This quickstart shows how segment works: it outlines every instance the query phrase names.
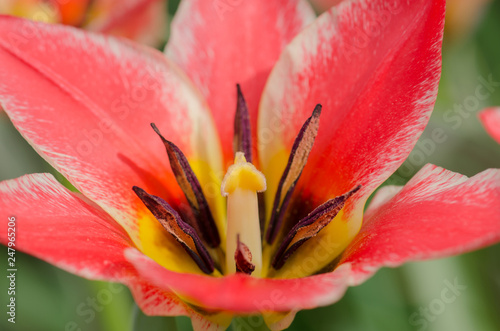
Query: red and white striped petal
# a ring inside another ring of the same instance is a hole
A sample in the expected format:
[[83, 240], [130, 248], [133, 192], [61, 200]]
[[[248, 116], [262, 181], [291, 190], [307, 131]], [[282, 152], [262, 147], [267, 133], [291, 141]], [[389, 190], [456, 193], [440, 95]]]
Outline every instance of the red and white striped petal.
[[283, 150], [289, 151], [297, 132], [316, 104], [323, 104], [323, 109], [319, 132], [298, 186], [318, 204], [348, 191], [360, 183], [363, 187], [360, 196], [368, 197], [406, 158], [426, 125], [435, 101], [441, 65], [441, 46], [443, 30], [445, 0], [404, 1], [362, 0], [345, 2], [323, 14], [285, 49], [269, 78], [260, 103], [258, 128], [261, 160], [265, 174], [274, 172], [270, 167], [284, 169]]
[[231, 321], [232, 316], [226, 313], [211, 313], [204, 316], [190, 307], [170, 291], [159, 288], [144, 281], [140, 281], [128, 285], [136, 302], [145, 314], [151, 316], [178, 316], [182, 315], [190, 317], [194, 331], [222, 331], [227, 329]]
[[500, 107], [491, 107], [480, 112], [479, 117], [482, 123], [486, 130], [492, 137], [494, 139], [500, 144]]
[[278, 331], [286, 329], [289, 327], [295, 318], [297, 311], [290, 311], [292, 312], [276, 313], [266, 313], [262, 315], [266, 324], [271, 331]]
[[195, 330], [223, 330], [230, 322], [231, 317], [227, 314], [203, 315], [190, 308], [173, 293], [151, 285], [137, 274], [136, 270], [124, 257], [124, 250], [134, 246], [123, 229], [107, 214], [79, 194], [73, 193], [65, 188], [50, 174], [34, 174], [0, 182], [0, 217], [5, 226], [12, 220], [15, 230], [7, 232], [7, 225], [0, 234], [0, 244], [9, 245], [9, 237], [14, 236], [14, 249], [27, 253], [67, 271], [88, 279], [119, 282], [125, 284], [130, 288], [137, 303], [147, 315], [173, 316], [184, 315], [192, 317]]
[[369, 204], [364, 213], [364, 219], [368, 219], [382, 207], [391, 199], [398, 193], [400, 192], [403, 186], [392, 185], [388, 185], [380, 188], [375, 194]]
[[184, 199], [171, 172], [162, 142], [150, 127], [152, 121], [168, 138], [181, 148], [191, 162], [203, 161], [205, 166], [194, 169], [199, 178], [208, 178], [207, 173], [213, 171], [217, 174], [221, 172], [220, 150], [212, 120], [202, 98], [173, 64], [160, 53], [137, 45], [67, 27], [32, 22], [3, 15], [0, 19], [0, 34], [5, 37], [0, 40], [0, 103], [16, 127], [32, 146], [86, 196], [95, 202], [120, 223], [138, 245], [137, 205], [143, 206], [131, 189], [135, 184], [175, 204]]
[[3, 229], [0, 234], [0, 242], [5, 245], [9, 243], [7, 227], [8, 219], [12, 220], [15, 225], [14, 235], [15, 239], [13, 248], [34, 256], [67, 271], [89, 279], [95, 279], [122, 282], [126, 279], [135, 277], [136, 273], [133, 267], [124, 257], [124, 250], [129, 247], [133, 247], [132, 242], [120, 226], [98, 207], [87, 202], [78, 195], [67, 190], [50, 174], [34, 174], [24, 176], [16, 179], [0, 182], [0, 216], [2, 221]]
[[359, 284], [371, 276], [375, 271], [384, 266], [394, 267], [411, 260], [421, 260], [439, 258], [466, 252], [500, 242], [500, 169], [489, 169], [471, 178], [431, 165], [425, 165], [397, 194], [375, 207], [369, 207], [372, 211], [364, 222], [360, 232], [346, 250], [340, 263], [350, 263], [353, 269], [352, 284]]
[[176, 273], [163, 268], [147, 257], [134, 249], [128, 249], [125, 254], [127, 258], [136, 268], [141, 276], [151, 281], [151, 283], [161, 288], [174, 292], [194, 304], [208, 309], [225, 311], [234, 313], [249, 314], [263, 312], [285, 312], [303, 309], [308, 309], [333, 303], [339, 300], [343, 295], [347, 287], [346, 281], [350, 270], [348, 264], [331, 273], [303, 278], [291, 279], [273, 279], [257, 278], [241, 274], [235, 274], [223, 277], [213, 277], [201, 275]]
[[[358, 185], [363, 185], [358, 194], [346, 204], [343, 215], [338, 216], [318, 235], [296, 252], [294, 259], [299, 263], [323, 244], [336, 243], [336, 248], [316, 267], [321, 269], [337, 257], [360, 229], [364, 204], [369, 195], [402, 164], [424, 129], [435, 102], [441, 65], [441, 46], [443, 33], [445, 1], [426, 0], [406, 1], [361, 0], [344, 2], [321, 15], [314, 23], [298, 35], [284, 51], [270, 75], [263, 94], [259, 110], [258, 128], [260, 160], [267, 182], [266, 201], [270, 202], [276, 191], [277, 182], [283, 170], [296, 134], [317, 103], [323, 105], [318, 134], [292, 199], [303, 210], [289, 210], [290, 214], [308, 212], [329, 199], [342, 195]], [[305, 275], [294, 273], [295, 278]]]
[[235, 1], [217, 0], [212, 1], [198, 0], [191, 1], [182, 1], [172, 23], [170, 40], [165, 50], [168, 57], [179, 65], [199, 88], [207, 100], [214, 117], [223, 146], [224, 155], [227, 162], [232, 161], [233, 156], [232, 151], [233, 124], [236, 107], [236, 83], [240, 84], [249, 108], [254, 137], [256, 130], [257, 109], [263, 88], [269, 73], [285, 46], [309, 23], [314, 19], [314, 13], [305, 0], [274, 0]]
[[93, 3], [88, 14], [90, 18], [84, 29], [128, 38], [146, 45], [156, 46], [166, 38], [167, 30], [167, 11], [166, 9], [167, 1], [163, 0], [100, 0]]

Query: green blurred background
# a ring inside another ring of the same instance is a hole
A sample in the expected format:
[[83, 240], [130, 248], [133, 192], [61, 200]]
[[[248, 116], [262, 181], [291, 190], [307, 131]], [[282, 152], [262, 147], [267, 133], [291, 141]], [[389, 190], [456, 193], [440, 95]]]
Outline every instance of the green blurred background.
[[[340, 303], [299, 313], [289, 330], [357, 330], [412, 331], [417, 330], [500, 331], [500, 244], [457, 257], [425, 262], [415, 262], [396, 269], [383, 269], [361, 286], [350, 288]], [[450, 116], [456, 106], [463, 105], [468, 96], [474, 96], [476, 87], [481, 83], [480, 76], [486, 79], [491, 75], [494, 82], [500, 82], [500, 0], [488, 4], [474, 26], [459, 32], [447, 26], [443, 51], [443, 69], [437, 104], [427, 129], [406, 163], [385, 183], [402, 185], [427, 162], [470, 176], [489, 168], [500, 168], [500, 146], [485, 133], [477, 118], [478, 111], [487, 106], [500, 105], [500, 92], [496, 90], [485, 100], [481, 100], [477, 107], [452, 120]], [[7, 322], [5, 310], [8, 298], [6, 292], [8, 285], [6, 276], [0, 277], [0, 306], [4, 307], [0, 316], [0, 330], [29, 330], [50, 331], [54, 330], [113, 331], [132, 330], [136, 321], [135, 330], [193, 330], [187, 317], [167, 318], [148, 318], [138, 312], [127, 288], [115, 284], [111, 297], [101, 304], [94, 314], [88, 313], [89, 301], [110, 292], [110, 283], [89, 281], [67, 273], [30, 256], [17, 252], [17, 315], [15, 326]], [[41, 159], [13, 128], [5, 114], [0, 114], [0, 180], [15, 178], [27, 173], [51, 172], [64, 182], [63, 178]], [[447, 282], [456, 282], [466, 287], [454, 301], [441, 306], [436, 303]], [[441, 128], [448, 138], [443, 142], [432, 141], [432, 131]], [[252, 330], [246, 320], [238, 320], [233, 323], [234, 330]], [[179, 1], [169, 1], [169, 16], [174, 14]], [[6, 271], [6, 249], [2, 248], [4, 255], [0, 260], [1, 269]], [[423, 309], [428, 309], [427, 318]]]

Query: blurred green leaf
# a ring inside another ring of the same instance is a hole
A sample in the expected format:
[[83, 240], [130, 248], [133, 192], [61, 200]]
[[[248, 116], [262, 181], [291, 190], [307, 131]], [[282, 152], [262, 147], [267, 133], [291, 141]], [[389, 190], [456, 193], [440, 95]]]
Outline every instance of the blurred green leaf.
[[144, 330], [153, 331], [177, 331], [176, 317], [168, 317], [148, 316], [144, 314], [135, 303], [133, 309], [133, 314], [132, 331], [146, 331]]
[[269, 329], [266, 325], [262, 317], [257, 315], [253, 316], [239, 317], [234, 318], [231, 324], [230, 330], [235, 331], [269, 331]]

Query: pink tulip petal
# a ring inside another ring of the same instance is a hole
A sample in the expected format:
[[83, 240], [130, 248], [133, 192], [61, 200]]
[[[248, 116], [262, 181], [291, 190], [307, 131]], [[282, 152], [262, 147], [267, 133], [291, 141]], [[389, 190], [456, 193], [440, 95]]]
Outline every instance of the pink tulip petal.
[[161, 289], [146, 282], [136, 282], [129, 285], [134, 299], [145, 314], [151, 316], [178, 316], [182, 315], [190, 317], [194, 331], [214, 331], [218, 330], [222, 331], [227, 329], [232, 319], [231, 315], [224, 313], [212, 313], [206, 316], [194, 310], [170, 291]]
[[[360, 204], [405, 160], [426, 125], [435, 101], [441, 65], [441, 48], [444, 20], [445, 0], [428, 0], [406, 1], [362, 0], [345, 2], [323, 14], [297, 37], [284, 51], [270, 76], [263, 94], [259, 112], [258, 128], [261, 163], [266, 174], [276, 167], [284, 169], [286, 163], [280, 155], [290, 150], [295, 135], [313, 107], [318, 103], [324, 106], [318, 135], [307, 165], [297, 186], [297, 191], [313, 200], [313, 207], [332, 197], [340, 195], [357, 185], [362, 184]], [[268, 183], [268, 187], [274, 187], [274, 183]]]
[[[126, 233], [106, 214], [100, 209], [88, 203], [76, 194], [69, 191], [56, 181], [51, 174], [34, 174], [24, 176], [17, 179], [7, 180], [0, 183], [0, 216], [5, 226], [9, 217], [15, 217], [15, 244], [13, 248], [32, 255], [67, 271], [89, 279], [96, 279], [112, 281], [121, 281], [135, 276], [136, 272], [123, 255], [125, 248], [133, 246]], [[0, 242], [5, 245], [9, 244], [6, 225], [0, 233]]]
[[340, 263], [352, 263], [353, 273], [352, 282], [357, 285], [370, 277], [375, 271], [384, 266], [396, 267], [409, 260], [421, 260], [439, 258], [462, 253], [490, 245], [500, 240], [500, 170], [496, 169], [487, 170], [471, 178], [431, 165], [426, 165], [397, 193], [382, 205], [376, 206], [365, 221], [360, 232], [346, 250]]
[[[360, 229], [365, 201], [370, 195], [406, 158], [426, 125], [435, 101], [441, 65], [441, 48], [444, 20], [445, 0], [404, 1], [361, 0], [344, 2], [326, 12], [296, 37], [284, 51], [270, 75], [260, 102], [258, 125], [260, 163], [267, 180], [266, 201], [270, 204], [296, 135], [311, 110], [318, 103], [324, 105], [315, 143], [292, 198], [292, 203], [287, 213], [299, 219], [329, 199], [342, 194], [361, 184], [361, 191], [344, 206], [343, 212], [315, 237], [298, 250], [289, 262], [279, 271], [294, 277], [306, 276], [315, 273], [333, 261], [344, 249]], [[305, 265], [306, 258], [322, 247], [329, 247], [329, 251], [314, 267]]]
[[404, 186], [390, 185], [382, 187], [376, 192], [365, 211], [364, 216], [365, 219], [368, 219], [382, 207], [391, 199], [398, 193], [399, 193]]
[[151, 316], [170, 316], [189, 315], [189, 310], [183, 302], [169, 291], [163, 290], [144, 281], [137, 281], [128, 286], [130, 289], [135, 301], [146, 315]]
[[262, 91], [269, 73], [281, 52], [294, 36], [314, 19], [314, 13], [305, 0], [276, 0], [234, 1], [216, 0], [212, 1], [194, 0], [182, 2], [172, 23], [171, 38], [166, 48], [166, 54], [183, 69], [203, 93], [212, 111], [223, 146], [223, 150], [226, 162], [232, 161], [232, 151], [233, 125], [237, 102], [236, 83], [241, 84], [242, 91], [248, 103], [254, 137], [256, 130], [257, 109]]
[[[0, 182], [0, 217], [8, 224], [8, 218], [15, 217], [15, 239], [13, 248], [41, 259], [62, 269], [88, 279], [120, 282], [125, 284], [130, 288], [137, 303], [146, 314], [166, 316], [188, 315], [193, 319], [193, 324], [199, 325], [196, 330], [217, 330], [227, 326], [230, 320], [229, 316], [204, 316], [190, 308], [173, 293], [151, 285], [139, 277], [136, 270], [124, 257], [124, 250], [134, 245], [120, 226], [98, 207], [88, 202], [78, 194], [70, 192], [60, 184], [49, 174], [31, 174], [17, 179]], [[6, 245], [10, 242], [6, 225], [5, 231], [0, 232], [0, 243]], [[217, 322], [223, 323], [220, 327]]]
[[161, 141], [149, 125], [154, 121], [167, 137], [178, 145], [190, 160], [205, 161], [205, 166], [194, 171], [198, 175], [211, 171], [221, 172], [221, 164], [219, 146], [210, 115], [201, 98], [176, 67], [160, 53], [129, 43], [67, 27], [37, 23], [6, 16], [0, 18], [0, 34], [6, 38], [0, 38], [0, 61], [2, 68], [0, 75], [0, 102], [16, 127], [32, 146], [86, 196], [95, 202], [118, 221], [138, 245], [137, 222], [137, 210], [142, 204], [131, 189], [135, 184], [175, 205], [185, 198], [175, 182]]
[[246, 314], [257, 313], [265, 311], [281, 311], [286, 312], [292, 310], [308, 309], [333, 303], [339, 300], [343, 295], [346, 289], [346, 279], [350, 270], [348, 265], [343, 266], [332, 273], [296, 279], [262, 279], [240, 274], [222, 277], [213, 277], [191, 274], [176, 273], [163, 268], [150, 259], [134, 249], [128, 249], [125, 254], [128, 260], [136, 267], [140, 274], [157, 286], [174, 292], [188, 299], [194, 304], [210, 309]]
[[500, 107], [492, 107], [482, 111], [479, 115], [480, 120], [488, 133], [500, 144]]
[[97, 16], [84, 27], [89, 30], [124, 37], [137, 41], [141, 43], [154, 46], [165, 39], [167, 31], [167, 11], [166, 9], [167, 1], [163, 0], [101, 0], [93, 3], [90, 15]]
[[193, 312], [190, 317], [191, 317], [191, 321], [194, 331], [223, 331], [227, 330], [231, 322], [232, 318], [223, 316], [220, 322], [213, 322], [206, 317], [200, 314]]
[[277, 313], [271, 313], [263, 314], [263, 318], [264, 318], [266, 324], [271, 331], [278, 331], [287, 329], [291, 324], [293, 321], [295, 317], [297, 312], [295, 311], [291, 311], [293, 312]]

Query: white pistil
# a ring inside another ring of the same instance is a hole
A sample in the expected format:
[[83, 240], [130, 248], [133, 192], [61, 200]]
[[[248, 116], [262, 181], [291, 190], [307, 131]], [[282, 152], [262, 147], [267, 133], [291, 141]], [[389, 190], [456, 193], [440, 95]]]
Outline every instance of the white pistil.
[[257, 193], [266, 190], [266, 181], [264, 175], [255, 168], [252, 164], [247, 162], [243, 153], [237, 152], [235, 158], [235, 164], [229, 167], [222, 183], [221, 189], [222, 195], [228, 197], [227, 206], [227, 228], [226, 251], [226, 271], [228, 274], [235, 273], [236, 269], [234, 256], [237, 246], [237, 235], [240, 234], [240, 241], [248, 247], [252, 255], [252, 262], [255, 266], [255, 270], [252, 275], [260, 278], [262, 267], [262, 250]]

